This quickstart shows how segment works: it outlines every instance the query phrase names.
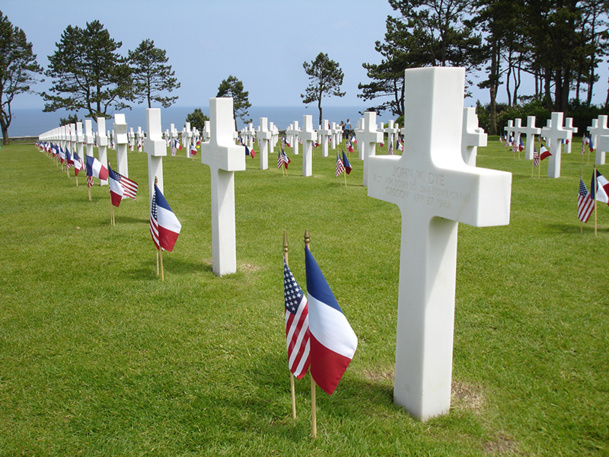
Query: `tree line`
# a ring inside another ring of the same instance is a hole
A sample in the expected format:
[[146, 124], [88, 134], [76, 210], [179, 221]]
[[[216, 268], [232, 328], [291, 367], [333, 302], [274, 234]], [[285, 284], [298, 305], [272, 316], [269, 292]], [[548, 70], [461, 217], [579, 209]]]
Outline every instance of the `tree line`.
[[[384, 40], [374, 43], [381, 63], [363, 63], [369, 82], [358, 84], [358, 97], [371, 104], [367, 109], [381, 113], [386, 110], [399, 117], [404, 115], [404, 69], [426, 66], [463, 66], [469, 75], [481, 73], [484, 79], [477, 85], [489, 92], [489, 105], [478, 107], [481, 124], [490, 134], [498, 134], [506, 113], [513, 114], [514, 107], [525, 106], [517, 113], [540, 112], [561, 111], [565, 113], [586, 110], [589, 117], [609, 106], [609, 90], [604, 106], [592, 107], [593, 88], [598, 79], [598, 67], [609, 53], [609, 0], [553, 0], [387, 0], [396, 14], [387, 16]], [[11, 103], [16, 95], [32, 91], [31, 87], [41, 74], [52, 80], [51, 89], [41, 94], [45, 102], [44, 111], [84, 111], [89, 118], [108, 117], [108, 112], [130, 108], [131, 102], [170, 106], [178, 98], [167, 94], [180, 87], [164, 50], [157, 48], [151, 39], [146, 39], [134, 50], [122, 56], [119, 52], [122, 43], [113, 39], [97, 19], [83, 27], [67, 26], [44, 72], [38, 64], [23, 30], [16, 27], [0, 11], [0, 125], [5, 143], [12, 118]], [[313, 61], [302, 63], [310, 84], [301, 96], [303, 103], [316, 103], [322, 124], [322, 98], [346, 95], [341, 90], [344, 75], [338, 63], [321, 51]], [[249, 124], [249, 95], [240, 80], [231, 75], [219, 84], [217, 97], [228, 96], [234, 98], [234, 118]], [[206, 117], [198, 108], [186, 119], [201, 130]], [[526, 74], [533, 78], [535, 85], [534, 94], [522, 94], [521, 83]], [[500, 89], [506, 90], [507, 104], [497, 104]], [[468, 80], [466, 91], [471, 89], [473, 82]], [[63, 121], [74, 122], [74, 115]]]

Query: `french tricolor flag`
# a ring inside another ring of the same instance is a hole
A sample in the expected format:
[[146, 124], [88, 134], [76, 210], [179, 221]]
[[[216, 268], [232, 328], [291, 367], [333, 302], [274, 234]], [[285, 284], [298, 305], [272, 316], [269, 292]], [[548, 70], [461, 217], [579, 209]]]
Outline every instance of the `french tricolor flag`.
[[124, 192], [119, 179], [111, 168], [110, 164], [108, 164], [108, 174], [109, 188], [111, 196], [111, 202], [114, 207], [119, 207], [121, 201], [124, 197]]
[[310, 347], [310, 368], [312, 377], [322, 390], [331, 395], [334, 391], [350, 362], [357, 348], [357, 337], [348, 322], [336, 300], [329, 286], [308, 247], [305, 244], [305, 257], [307, 286], [309, 309]]
[[164, 196], [156, 184], [154, 186], [155, 191], [152, 202], [151, 207], [150, 229], [153, 240], [158, 249], [160, 248], [171, 252], [176, 242], [181, 229], [181, 224], [173, 212]]
[[103, 166], [101, 162], [94, 157], [90, 156], [86, 156], [86, 166], [87, 176], [95, 177], [101, 180], [107, 180], [109, 175], [107, 169]]

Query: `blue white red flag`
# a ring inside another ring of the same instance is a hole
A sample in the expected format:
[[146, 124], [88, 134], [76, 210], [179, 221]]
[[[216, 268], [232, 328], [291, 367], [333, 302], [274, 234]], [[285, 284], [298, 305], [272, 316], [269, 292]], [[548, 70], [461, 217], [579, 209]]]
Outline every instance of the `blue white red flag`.
[[108, 164], [108, 179], [109, 189], [111, 196], [111, 202], [113, 206], [119, 207], [121, 201], [124, 197], [123, 187], [120, 185], [119, 178], [115, 174], [115, 173], [111, 168], [110, 164]]
[[592, 176], [590, 193], [592, 199], [606, 203], [609, 205], [609, 182], [599, 171], [595, 169]]
[[195, 156], [197, 153], [197, 148], [195, 142], [192, 142], [190, 148], [190, 152], [191, 156]]
[[296, 281], [284, 260], [284, 296], [286, 331], [286, 338], [288, 357], [288, 363], [290, 371], [300, 380], [307, 372], [310, 364], [310, 337], [309, 324], [308, 301], [302, 290]]
[[285, 152], [283, 148], [281, 152], [282, 153], [282, 157], [285, 169], [288, 169], [288, 166], [291, 161]]
[[320, 388], [330, 395], [333, 393], [355, 353], [358, 340], [336, 300], [326, 280], [307, 246], [305, 244], [305, 257], [309, 311], [310, 346], [311, 360], [310, 368], [312, 377]]
[[519, 144], [518, 148], [520, 152], [523, 151], [524, 147], [524, 145], [523, 140], [521, 135], [519, 139]]
[[352, 168], [344, 151], [342, 151], [342, 159], [343, 165], [347, 174], [350, 174]]
[[542, 161], [546, 158], [552, 155], [550, 151], [543, 145], [542, 145], [540, 149], [540, 160], [542, 160]]
[[594, 152], [595, 148], [595, 147], [593, 143], [592, 137], [590, 137], [589, 140], [589, 150], [590, 152]]
[[90, 156], [86, 156], [86, 164], [87, 176], [90, 176], [98, 178], [101, 180], [108, 180], [108, 170], [103, 166], [101, 162], [94, 157]]
[[151, 205], [150, 222], [150, 231], [156, 247], [163, 250], [172, 251], [181, 229], [181, 225], [162, 193], [155, 183], [153, 197]]
[[73, 156], [73, 160], [75, 171], [75, 176], [77, 176], [79, 171], [84, 169], [84, 164], [82, 160], [76, 152], [75, 152]]

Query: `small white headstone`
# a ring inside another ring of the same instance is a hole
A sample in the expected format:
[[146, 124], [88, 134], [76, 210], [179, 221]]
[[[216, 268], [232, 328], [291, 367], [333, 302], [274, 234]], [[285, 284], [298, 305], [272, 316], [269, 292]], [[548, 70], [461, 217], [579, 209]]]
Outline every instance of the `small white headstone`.
[[376, 152], [376, 144], [383, 141], [384, 134], [378, 130], [376, 120], [376, 112], [365, 112], [364, 115], [362, 130], [358, 133], [358, 143], [360, 146], [360, 151], [364, 151], [363, 176], [363, 186], [368, 187], [368, 170], [369, 168], [366, 163], [369, 157], [374, 156]]
[[592, 141], [595, 148], [595, 164], [600, 165], [605, 164], [606, 154], [609, 149], [601, 148], [599, 142], [600, 136], [609, 135], [609, 129], [607, 125], [608, 115], [599, 115], [597, 119], [592, 120], [592, 126], [586, 129], [590, 132]]
[[[573, 118], [569, 117], [568, 116], [565, 120], [565, 124], [564, 129], [571, 132], [571, 139], [573, 136], [573, 134], [578, 132], [578, 128], [573, 126]], [[570, 154], [572, 149], [572, 140], [570, 140], [565, 142], [565, 145], [564, 150], [565, 154]]]
[[[107, 151], [107, 140], [105, 124], [105, 117], [97, 117], [97, 125], [98, 129], [97, 134], [97, 140], [98, 152], [99, 160], [103, 166], [107, 169], [108, 168]], [[100, 186], [108, 185], [108, 180], [100, 180]]]
[[555, 178], [559, 178], [561, 170], [561, 140], [566, 139], [571, 140], [572, 134], [571, 132], [563, 128], [563, 112], [553, 112], [551, 115], [551, 119], [547, 121], [547, 126], [541, 129], [541, 135], [546, 138], [549, 151], [551, 152], [551, 156], [548, 158], [549, 162], [548, 167], [548, 177]]
[[487, 147], [487, 135], [482, 128], [479, 127], [478, 120], [475, 107], [465, 107], [463, 113], [462, 151], [462, 157], [466, 164], [475, 168], [478, 147]]
[[143, 142], [143, 147], [144, 151], [148, 156], [148, 175], [149, 197], [149, 205], [151, 204], [154, 192], [155, 176], [157, 179], [157, 185], [160, 191], [164, 194], [163, 164], [162, 159], [167, 153], [165, 142], [162, 137], [161, 122], [161, 113], [160, 108], [146, 108], [147, 124], [147, 129], [148, 135]]
[[322, 145], [322, 157], [328, 157], [328, 145], [329, 139], [332, 134], [332, 130], [329, 125], [328, 121], [324, 119], [318, 131], [319, 138]]
[[129, 176], [128, 169], [128, 144], [127, 125], [125, 115], [121, 113], [116, 113], [114, 116], [114, 125], [116, 146], [117, 158], [117, 169], [120, 174], [127, 177]]
[[236, 235], [235, 212], [234, 171], [242, 171], [246, 169], [245, 157], [243, 147], [235, 144], [233, 139], [233, 135], [235, 123], [233, 117], [233, 99], [225, 97], [211, 98], [209, 102], [210, 112], [210, 141], [201, 144], [201, 162], [209, 166], [211, 172], [212, 252], [213, 272], [219, 276], [236, 272]]
[[260, 157], [260, 169], [264, 170], [268, 169], [268, 158], [269, 144], [271, 137], [271, 133], [268, 128], [268, 118], [264, 117], [260, 117], [260, 125], [256, 133], [257, 141], [259, 145], [260, 151], [259, 155]]
[[303, 176], [305, 177], [312, 176], [313, 143], [317, 141], [317, 132], [313, 128], [312, 115], [303, 115], [303, 127], [299, 134], [299, 137], [302, 141], [303, 145]]

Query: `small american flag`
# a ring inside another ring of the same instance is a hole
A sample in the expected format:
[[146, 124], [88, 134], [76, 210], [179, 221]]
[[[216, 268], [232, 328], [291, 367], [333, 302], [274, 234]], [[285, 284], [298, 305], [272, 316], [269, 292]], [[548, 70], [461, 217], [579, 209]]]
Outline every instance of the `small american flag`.
[[283, 157], [280, 151], [278, 151], [277, 164], [277, 168], [279, 169], [283, 166], [284, 162]]
[[284, 260], [284, 291], [286, 334], [286, 340], [288, 356], [288, 363], [290, 371], [300, 380], [306, 373], [310, 364], [310, 339], [308, 306], [308, 302], [302, 290], [296, 281]]
[[126, 177], [115, 171], [114, 172], [115, 176], [117, 177], [120, 185], [123, 189], [124, 197], [128, 197], [135, 200], [136, 195], [138, 188], [138, 184], [134, 181]]
[[533, 164], [535, 167], [539, 165], [540, 161], [539, 156], [537, 152], [538, 151], [534, 151], [533, 156]]
[[344, 172], [345, 172], [345, 168], [343, 163], [338, 154], [337, 152], [336, 171], [335, 177], [337, 177]]
[[578, 219], [583, 222], [586, 223], [588, 220], [594, 207], [595, 203], [587, 189], [583, 181], [580, 176], [580, 180], [578, 196]]
[[394, 154], [393, 143], [393, 142], [394, 141], [390, 140], [388, 149], [388, 153], [389, 155], [393, 155]]
[[93, 177], [91, 176], [87, 176], [87, 185], [89, 188], [93, 186]]
[[150, 224], [150, 231], [152, 238], [157, 250], [161, 250], [159, 239], [158, 221], [158, 217], [156, 199], [156, 192], [154, 192], [152, 201], [151, 205]]

